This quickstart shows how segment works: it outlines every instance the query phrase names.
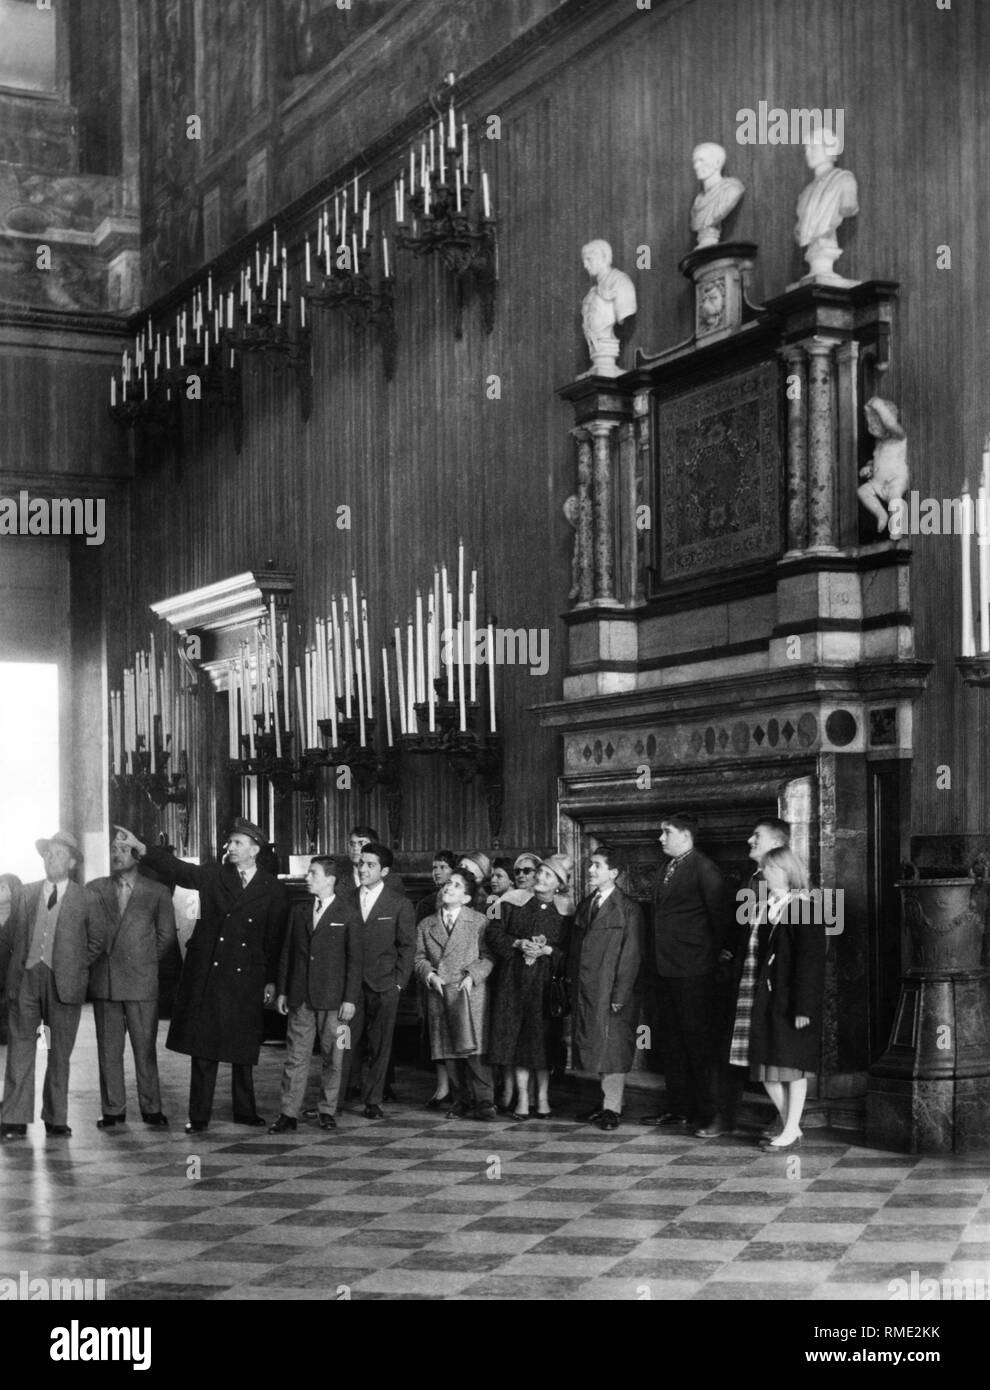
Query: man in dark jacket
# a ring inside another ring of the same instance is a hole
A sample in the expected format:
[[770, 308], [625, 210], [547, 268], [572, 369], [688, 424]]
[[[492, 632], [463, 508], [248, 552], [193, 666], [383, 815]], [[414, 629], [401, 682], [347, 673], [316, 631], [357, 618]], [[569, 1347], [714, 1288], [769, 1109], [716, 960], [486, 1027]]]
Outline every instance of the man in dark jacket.
[[237, 817], [226, 840], [224, 865], [192, 866], [159, 848], [149, 848], [121, 826], [122, 842], [134, 849], [147, 866], [200, 893], [200, 918], [190, 938], [176, 995], [166, 1047], [192, 1057], [187, 1133], [202, 1132], [209, 1125], [218, 1066], [222, 1060], [232, 1065], [233, 1117], [237, 1124], [265, 1126], [266, 1121], [256, 1113], [252, 1068], [257, 1063], [264, 1027], [263, 1004], [274, 1001], [278, 968], [289, 906], [286, 890], [274, 875], [256, 866], [258, 855], [265, 842], [264, 832], [249, 821]]
[[144, 1123], [164, 1128], [168, 1121], [162, 1112], [157, 1057], [159, 962], [176, 943], [175, 917], [170, 894], [163, 885], [139, 874], [132, 849], [115, 838], [110, 847], [111, 876], [92, 880], [87, 886], [95, 919], [101, 924], [105, 937], [105, 950], [91, 966], [89, 986], [94, 1008], [102, 1113], [97, 1127], [105, 1130], [125, 1121], [124, 1046], [126, 1034], [131, 1040], [140, 1110]]
[[613, 849], [601, 845], [591, 857], [587, 878], [593, 892], [579, 904], [571, 940], [568, 971], [573, 1012], [573, 1046], [575, 1067], [600, 1075], [601, 1100], [591, 1111], [577, 1116], [577, 1120], [590, 1121], [603, 1130], [615, 1130], [620, 1122], [626, 1074], [634, 1061], [639, 1002], [638, 986], [642, 916], [640, 907], [615, 886], [622, 866]]
[[278, 970], [277, 1006], [280, 1013], [288, 1015], [287, 1054], [282, 1077], [280, 1112], [268, 1133], [280, 1134], [296, 1129], [305, 1091], [315, 1038], [319, 1038], [322, 1066], [319, 1120], [321, 1129], [333, 1129], [345, 1054], [349, 1047], [349, 1025], [354, 1018], [360, 993], [363, 958], [362, 925], [353, 895], [336, 895], [335, 888], [341, 868], [328, 856], [314, 856], [305, 877], [312, 901], [293, 905]]
[[654, 944], [658, 977], [658, 1027], [666, 1087], [666, 1110], [644, 1118], [644, 1123], [662, 1126], [691, 1124], [705, 1127], [713, 1118], [712, 1073], [714, 1034], [714, 976], [716, 961], [731, 926], [731, 906], [727, 901], [722, 874], [713, 862], [694, 848], [697, 820], [687, 813], [677, 813], [661, 821], [660, 845], [669, 859], [660, 869], [654, 899]]

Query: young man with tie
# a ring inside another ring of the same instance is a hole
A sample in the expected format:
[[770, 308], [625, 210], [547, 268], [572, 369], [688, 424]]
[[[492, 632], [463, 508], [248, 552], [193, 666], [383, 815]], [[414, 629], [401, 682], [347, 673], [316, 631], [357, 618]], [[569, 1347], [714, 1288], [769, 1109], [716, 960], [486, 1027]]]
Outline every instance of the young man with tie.
[[52, 837], [35, 842], [45, 868], [46, 879], [26, 885], [16, 893], [10, 917], [0, 937], [0, 981], [6, 976], [9, 1028], [0, 1140], [24, 1138], [34, 1115], [36, 1049], [39, 1026], [44, 1024], [49, 1049], [43, 1091], [42, 1117], [49, 1137], [68, 1137], [67, 1109], [70, 1060], [86, 995], [90, 964], [103, 951], [104, 941], [100, 925], [93, 917], [88, 893], [69, 877], [82, 860], [77, 841], [70, 833], [60, 830]]
[[334, 1129], [344, 1058], [349, 1046], [349, 1026], [356, 1014], [356, 1001], [360, 996], [363, 959], [362, 927], [353, 896], [337, 896], [335, 889], [340, 869], [329, 856], [314, 856], [305, 877], [312, 902], [296, 904], [292, 910], [278, 970], [277, 1009], [288, 1018], [286, 1059], [282, 1075], [280, 1112], [268, 1133], [279, 1134], [296, 1130], [308, 1078], [314, 1040], [318, 1036], [322, 1062], [319, 1119], [320, 1129]]
[[416, 944], [416, 931], [412, 904], [407, 897], [392, 890], [387, 882], [394, 860], [393, 852], [383, 844], [369, 841], [361, 851], [360, 866], [361, 883], [356, 897], [362, 921], [363, 957], [362, 1005], [352, 1031], [352, 1053], [356, 1051], [363, 1034], [367, 1048], [367, 1058], [362, 1092], [364, 1118], [383, 1119], [382, 1101], [391, 1046], [401, 991], [408, 985], [412, 973]]
[[121, 840], [157, 872], [181, 886], [200, 891], [200, 918], [189, 940], [175, 998], [166, 1047], [191, 1057], [188, 1134], [203, 1132], [209, 1125], [219, 1062], [232, 1064], [233, 1123], [263, 1127], [267, 1122], [257, 1114], [252, 1069], [257, 1063], [264, 1030], [264, 1003], [275, 1002], [276, 980], [289, 906], [287, 891], [275, 876], [255, 863], [267, 837], [257, 825], [236, 817], [226, 840], [223, 865], [189, 865], [163, 849], [146, 846], [129, 831], [117, 826]]
[[96, 1032], [102, 1115], [96, 1126], [105, 1130], [125, 1122], [124, 1035], [130, 1036], [142, 1121], [153, 1127], [166, 1127], [168, 1119], [162, 1112], [157, 1053], [159, 962], [176, 944], [177, 937], [172, 899], [164, 885], [139, 874], [133, 850], [115, 837], [110, 846], [111, 877], [98, 878], [87, 885], [94, 917], [103, 927], [106, 948], [90, 968], [90, 987]]
[[638, 987], [641, 956], [642, 915], [640, 907], [615, 886], [623, 864], [614, 851], [603, 844], [591, 855], [587, 880], [593, 892], [579, 904], [571, 940], [567, 972], [572, 1006], [574, 1063], [578, 1069], [599, 1074], [602, 1098], [591, 1111], [575, 1116], [579, 1121], [592, 1122], [605, 1131], [616, 1129], [620, 1124], [626, 1075], [634, 1062], [640, 999]]

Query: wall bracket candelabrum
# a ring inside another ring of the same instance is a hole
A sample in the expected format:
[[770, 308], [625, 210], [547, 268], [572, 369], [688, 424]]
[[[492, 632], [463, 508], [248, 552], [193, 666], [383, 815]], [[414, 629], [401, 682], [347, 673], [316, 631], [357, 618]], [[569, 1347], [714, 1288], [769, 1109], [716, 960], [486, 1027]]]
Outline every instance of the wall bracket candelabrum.
[[965, 657], [957, 657], [955, 663], [966, 684], [978, 688], [990, 688], [990, 653]]
[[174, 399], [181, 400], [187, 397], [191, 377], [197, 378], [200, 400], [212, 414], [225, 413], [231, 420], [235, 452], [240, 455], [243, 442], [243, 398], [241, 365], [231, 343], [225, 343], [222, 336], [220, 345], [215, 348], [213, 358], [207, 363], [204, 351], [193, 342], [185, 346], [183, 363], [166, 371], [165, 384], [172, 389]]
[[313, 395], [311, 349], [311, 332], [309, 327], [297, 327], [295, 334], [290, 333], [288, 322], [288, 305], [283, 300], [280, 313], [276, 297], [271, 294], [266, 298], [259, 300], [253, 310], [252, 319], [238, 330], [225, 330], [221, 336], [221, 350], [234, 349], [261, 357], [274, 372], [292, 371], [299, 393], [302, 420], [308, 421], [311, 415]]
[[335, 270], [306, 283], [302, 294], [314, 306], [342, 311], [349, 317], [356, 332], [361, 333], [368, 327], [376, 331], [381, 349], [386, 380], [392, 381], [394, 375], [397, 347], [394, 305], [394, 276], [381, 278], [376, 292], [367, 273], [372, 253], [367, 248], [358, 252], [358, 270]]
[[122, 428], [139, 429], [149, 437], [167, 442], [181, 439], [181, 415], [177, 393], [171, 390], [168, 382], [163, 374], [148, 384], [147, 396], [142, 385], [132, 379], [124, 388], [124, 399], [109, 406], [110, 418]]
[[[460, 729], [459, 702], [440, 698], [440, 688], [444, 683], [441, 679], [436, 682], [439, 696], [434, 703], [434, 730], [400, 735], [399, 744], [404, 754], [442, 756], [461, 784], [468, 787], [479, 776], [485, 791], [492, 843], [497, 842], [500, 834], [504, 802], [504, 741], [502, 735], [485, 730], [484, 711], [479, 703], [466, 703], [465, 729]], [[425, 702], [414, 706], [421, 727], [429, 724], [429, 706]]]
[[137, 747], [129, 756], [132, 771], [113, 774], [112, 781], [116, 790], [138, 789], [146, 795], [160, 811], [172, 803], [184, 809], [188, 804], [188, 765], [186, 751], [179, 752], [174, 772], [169, 772], [168, 767], [172, 752], [156, 743], [153, 771], [151, 751], [146, 748], [146, 735], [137, 735]]
[[497, 251], [494, 218], [482, 217], [476, 226], [472, 226], [468, 212], [472, 194], [471, 185], [461, 184], [459, 200], [456, 188], [432, 175], [429, 211], [421, 188], [411, 196], [412, 222], [398, 224], [397, 245], [419, 257], [436, 254], [454, 279], [456, 298], [455, 338], [462, 339], [464, 308], [471, 293], [476, 292], [480, 298], [483, 324], [487, 334], [493, 331], [497, 277]]

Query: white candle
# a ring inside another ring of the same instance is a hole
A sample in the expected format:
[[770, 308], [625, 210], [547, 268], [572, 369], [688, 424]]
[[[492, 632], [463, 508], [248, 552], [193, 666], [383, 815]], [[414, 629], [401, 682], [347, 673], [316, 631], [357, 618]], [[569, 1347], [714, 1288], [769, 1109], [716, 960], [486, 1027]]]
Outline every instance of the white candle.
[[383, 233], [382, 237], [383, 257], [384, 278], [387, 280], [390, 274], [389, 265], [389, 255], [387, 234]]
[[410, 145], [409, 162], [409, 170], [410, 196], [415, 190], [415, 156], [414, 147]]
[[453, 657], [451, 644], [453, 639], [452, 626], [452, 598], [448, 583], [446, 566], [444, 565], [442, 571], [443, 615], [443, 631], [442, 640], [444, 645], [447, 681], [447, 702], [453, 702]]
[[305, 669], [306, 703], [307, 733], [306, 737], [307, 747], [312, 748], [316, 746], [313, 730], [314, 700], [313, 685], [313, 664], [311, 648], [307, 647], [304, 655]]
[[332, 596], [331, 603], [332, 640], [335, 683], [338, 688], [342, 685], [341, 649], [341, 627], [338, 619], [337, 598]]
[[284, 725], [287, 732], [291, 730], [290, 711], [288, 649], [287, 642], [287, 621], [283, 617], [281, 629], [281, 653], [283, 705], [283, 715]]
[[969, 491], [967, 478], [963, 484], [960, 506], [961, 542], [961, 579], [962, 583], [961, 640], [961, 655], [970, 656], [975, 655], [975, 647], [973, 627], [971, 570], [971, 552], [970, 529], [973, 519], [972, 499]]
[[387, 650], [384, 645], [381, 650], [382, 662], [382, 672], [384, 692], [387, 747], [392, 748], [393, 742], [390, 687], [387, 654]]
[[[429, 133], [429, 168], [431, 175], [436, 166], [435, 161], [434, 132], [431, 126]], [[442, 128], [441, 130], [441, 141], [442, 139]]]
[[489, 709], [489, 728], [492, 733], [496, 733], [495, 684], [495, 659], [494, 636], [494, 624], [490, 617], [487, 630], [487, 650]]
[[353, 658], [350, 619], [347, 596], [343, 595], [341, 600], [342, 604], [342, 617], [344, 657], [344, 693], [345, 715], [346, 719], [350, 720], [352, 716], [352, 689], [353, 679], [352, 664]]
[[416, 590], [415, 623], [416, 701], [421, 704], [426, 699], [425, 685], [423, 605], [421, 592]]
[[397, 676], [397, 692], [400, 726], [400, 733], [405, 734], [409, 731], [407, 725], [407, 712], [405, 696], [405, 686], [403, 672], [402, 653], [400, 627], [397, 622], [394, 626], [394, 646]]
[[370, 190], [367, 190], [365, 196], [363, 221], [362, 232], [362, 248], [366, 247], [368, 235], [370, 230]]
[[362, 595], [361, 602], [362, 644], [364, 667], [366, 678], [366, 695], [368, 718], [372, 720], [374, 716], [373, 705], [373, 679], [371, 667], [368, 619], [368, 609], [366, 596]]
[[486, 220], [491, 218], [489, 187], [487, 172], [482, 172], [482, 184], [483, 200], [484, 216]]
[[418, 726], [415, 708], [415, 676], [413, 623], [411, 617], [407, 622], [406, 645], [407, 662], [406, 687], [408, 707], [407, 712], [407, 722], [410, 732], [418, 732]]
[[469, 172], [468, 128], [467, 122], [465, 120], [462, 124], [462, 166], [464, 181], [468, 182]]
[[449, 144], [452, 149], [456, 147], [455, 107], [452, 100], [449, 110]]
[[338, 745], [337, 683], [335, 678], [334, 653], [331, 643], [327, 655], [327, 681], [329, 712], [331, 724], [331, 743], [334, 748]]
[[435, 593], [432, 589], [428, 595], [426, 691], [428, 710], [428, 726], [430, 734], [435, 732], [435, 711], [436, 693], [434, 684], [436, 672], [436, 631], [438, 614], [436, 608]]
[[358, 714], [359, 726], [359, 746], [363, 748], [366, 744], [365, 733], [365, 687], [363, 667], [362, 652], [361, 648], [356, 648], [355, 655]]
[[306, 325], [306, 302], [305, 295], [300, 295], [300, 327], [305, 329]]
[[459, 167], [455, 168], [456, 184], [456, 210], [461, 213], [462, 210], [461, 172]]
[[297, 731], [300, 744], [305, 747], [306, 739], [306, 734], [300, 672], [298, 664], [294, 667], [296, 702]]
[[116, 379], [113, 375], [110, 380], [110, 403], [111, 407], [116, 407]]
[[[307, 283], [311, 283], [311, 273], [310, 244], [307, 236], [305, 244], [305, 278]], [[319, 245], [316, 252], [319, 253]]]
[[475, 650], [477, 622], [477, 571], [472, 569], [469, 599], [468, 638], [468, 654], [470, 689], [470, 700], [473, 705], [477, 700], [476, 686], [476, 673]]
[[990, 536], [987, 524], [990, 505], [990, 488], [988, 488], [988, 454], [983, 454], [983, 469], [978, 497], [977, 537], [979, 591], [980, 653], [990, 652]]

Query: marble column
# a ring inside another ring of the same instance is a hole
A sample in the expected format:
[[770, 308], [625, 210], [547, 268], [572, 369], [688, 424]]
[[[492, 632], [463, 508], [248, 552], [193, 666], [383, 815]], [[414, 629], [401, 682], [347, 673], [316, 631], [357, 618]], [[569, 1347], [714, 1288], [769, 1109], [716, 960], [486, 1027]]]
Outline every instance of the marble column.
[[807, 364], [803, 348], [796, 345], [781, 350], [787, 372], [786, 394], [787, 421], [787, 556], [792, 557], [803, 552], [808, 546], [807, 407]]
[[593, 595], [593, 530], [591, 492], [592, 470], [592, 458], [591, 435], [587, 429], [579, 427], [570, 431], [577, 443], [577, 511], [575, 540], [577, 605], [585, 605], [591, 602]]
[[835, 501], [835, 472], [836, 464], [833, 419], [833, 395], [834, 367], [832, 355], [834, 340], [815, 337], [803, 344], [808, 356], [808, 391], [809, 403], [808, 436], [809, 548], [818, 551], [834, 551]]
[[836, 366], [836, 390], [838, 435], [836, 453], [836, 463], [838, 484], [836, 541], [840, 546], [856, 544], [858, 539], [858, 522], [859, 506], [856, 491], [859, 483], [858, 472], [858, 442], [862, 418], [859, 406], [858, 372], [859, 368], [859, 344], [852, 339], [838, 345], [835, 352]]
[[593, 603], [617, 606], [615, 595], [615, 550], [611, 447], [611, 436], [617, 425], [612, 422], [597, 420], [587, 426], [593, 440]]

